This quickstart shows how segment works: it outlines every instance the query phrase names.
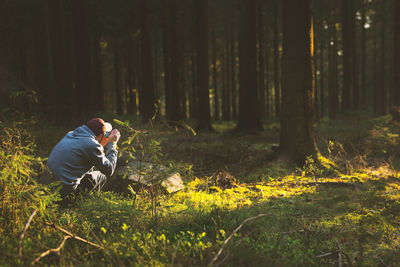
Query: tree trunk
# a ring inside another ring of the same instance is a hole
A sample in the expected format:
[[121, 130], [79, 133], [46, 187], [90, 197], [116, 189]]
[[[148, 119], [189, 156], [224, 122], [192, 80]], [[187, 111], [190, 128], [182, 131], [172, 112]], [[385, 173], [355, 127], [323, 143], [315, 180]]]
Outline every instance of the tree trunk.
[[231, 13], [230, 22], [230, 26], [229, 30], [230, 34], [230, 39], [229, 43], [230, 45], [229, 56], [230, 62], [229, 60], [230, 68], [230, 75], [229, 79], [230, 83], [230, 90], [231, 94], [230, 95], [232, 111], [232, 119], [237, 120], [238, 115], [237, 94], [238, 93], [236, 80], [235, 79], [237, 70], [236, 63], [235, 49], [236, 39], [234, 20], [234, 10], [231, 6], [231, 8], [230, 15]]
[[166, 116], [169, 120], [170, 119], [172, 115], [172, 100], [173, 96], [172, 94], [171, 71], [171, 56], [170, 39], [170, 35], [168, 34], [169, 30], [168, 17], [167, 18], [168, 13], [164, 12], [163, 15], [162, 36], [163, 50], [164, 75], [165, 103], [165, 110]]
[[351, 73], [352, 71], [351, 48], [352, 50], [351, 39], [350, 21], [349, 0], [341, 0], [342, 20], [342, 31], [343, 53], [343, 83], [342, 106], [342, 111], [345, 112], [351, 110], [351, 93], [352, 77]]
[[265, 43], [264, 43], [263, 12], [262, 3], [263, 2], [259, 1], [258, 14], [258, 56], [259, 62], [258, 60], [259, 70], [258, 75], [259, 85], [258, 87], [259, 91], [258, 95], [259, 103], [259, 109], [261, 120], [265, 118], [266, 109], [265, 92], [265, 78], [264, 55], [264, 49]]
[[97, 113], [103, 111], [104, 111], [104, 96], [103, 83], [102, 76], [103, 78], [102, 63], [100, 44], [100, 38], [101, 34], [97, 33], [94, 39], [93, 43], [93, 47], [94, 55], [93, 53], [94, 75], [94, 80], [95, 96], [95, 100], [96, 106], [95, 104], [94, 111]]
[[386, 92], [385, 69], [385, 43], [386, 29], [385, 6], [385, 1], [383, 0], [381, 2], [381, 15], [382, 13], [381, 28], [380, 32], [381, 34], [381, 48], [380, 46], [381, 55], [379, 75], [379, 82], [378, 86], [380, 87], [379, 93], [380, 95], [378, 98], [380, 102], [378, 110], [378, 115], [385, 115], [386, 113]]
[[313, 121], [314, 109], [314, 81], [313, 77], [314, 73], [313, 62], [313, 28], [311, 14], [311, 0], [283, 0], [282, 5], [283, 27], [283, 47], [282, 70], [282, 104], [281, 123], [280, 146], [280, 157], [286, 160], [297, 163], [303, 164], [308, 156], [312, 156], [316, 158], [318, 151], [315, 140]]
[[[339, 110], [339, 97], [338, 68], [338, 63], [337, 48], [338, 44], [336, 26], [333, 18], [329, 25], [329, 31], [330, 41], [328, 53], [328, 78], [329, 114], [329, 119], [334, 119], [337, 117]], [[334, 17], [335, 13], [333, 16]]]
[[397, 106], [400, 106], [400, 1], [395, 1], [394, 16], [394, 85], [393, 104]]
[[[366, 60], [367, 56], [366, 51], [366, 32], [365, 25], [366, 21], [365, 6], [366, 4], [364, 0], [362, 0], [361, 7], [362, 7], [361, 12], [361, 23], [362, 27], [361, 32], [361, 88], [361, 104], [364, 108], [365, 107], [367, 103], [367, 99], [366, 94], [367, 96], [366, 81]], [[399, 1], [395, 1], [396, 4]]]
[[72, 121], [71, 114], [71, 106], [72, 102], [71, 99], [75, 96], [74, 92], [71, 92], [71, 87], [69, 87], [69, 83], [67, 73], [71, 71], [65, 63], [67, 60], [67, 49], [66, 47], [68, 43], [66, 36], [65, 18], [62, 11], [62, 1], [58, 0], [48, 0], [49, 8], [49, 42], [52, 68], [54, 77], [52, 87], [54, 88], [50, 93], [49, 98], [55, 101], [51, 103], [51, 108], [54, 112], [50, 115], [52, 119], [58, 123], [64, 123]]
[[273, 44], [274, 42], [274, 82], [275, 104], [275, 114], [278, 118], [280, 116], [281, 100], [280, 85], [279, 64], [279, 32], [278, 15], [279, 11], [278, 4], [278, 0], [273, 0], [274, 6], [274, 38]]
[[141, 36], [142, 58], [141, 57], [142, 66], [143, 84], [141, 93], [140, 114], [143, 121], [147, 121], [151, 119], [155, 113], [155, 92], [153, 76], [153, 57], [152, 52], [151, 31], [148, 19], [150, 15], [148, 9], [147, 0], [140, 0], [141, 20]]
[[239, 91], [239, 118], [236, 130], [241, 131], [257, 131], [262, 130], [262, 126], [258, 107], [257, 72], [257, 67], [256, 30], [256, 0], [248, 0], [242, 4], [244, 4], [244, 22], [241, 31], [240, 43], [239, 43], [241, 52], [240, 55], [240, 61], [239, 70], [240, 74]]
[[51, 108], [52, 103], [54, 103], [54, 94], [52, 94], [51, 86], [52, 82], [52, 74], [50, 58], [49, 34], [48, 17], [48, 3], [42, 0], [38, 6], [37, 14], [38, 20], [35, 29], [35, 64], [36, 62], [35, 71], [35, 85], [39, 90], [39, 94], [41, 106], [40, 111], [44, 113], [47, 118], [50, 119], [51, 115], [54, 111]]
[[351, 65], [352, 71], [351, 69], [352, 78], [351, 76], [352, 82], [352, 95], [353, 103], [352, 105], [354, 109], [359, 109], [360, 105], [360, 97], [359, 78], [357, 50], [356, 48], [357, 46], [357, 41], [356, 34], [357, 36], [356, 25], [356, 16], [355, 1], [348, 1], [350, 5], [350, 12], [349, 19], [350, 23], [351, 51]]
[[215, 29], [215, 22], [213, 22], [212, 27], [211, 37], [212, 39], [212, 53], [213, 71], [212, 75], [213, 75], [214, 96], [214, 120], [220, 120], [220, 116], [219, 93], [218, 89], [217, 68], [217, 56], [216, 58], [217, 50], [216, 40]]
[[75, 52], [76, 57], [75, 57], [76, 85], [77, 99], [76, 98], [79, 119], [83, 119], [89, 117], [94, 117], [95, 113], [94, 111], [97, 103], [95, 103], [95, 94], [97, 93], [94, 89], [94, 70], [92, 62], [92, 53], [88, 18], [86, 0], [72, 0], [72, 9]]
[[[114, 69], [115, 73], [114, 77], [115, 81], [115, 86], [116, 106], [116, 110], [118, 115], [122, 115], [123, 113], [123, 106], [122, 91], [120, 83], [121, 76], [120, 65], [120, 60], [119, 43], [119, 39], [116, 35], [114, 38], [113, 52], [114, 56]], [[142, 105], [141, 101], [139, 105]]]
[[177, 4], [177, 0], [171, 0], [171, 31], [171, 44], [169, 47], [171, 51], [171, 62], [170, 69], [171, 77], [170, 75], [171, 83], [171, 89], [170, 110], [169, 119], [176, 123], [177, 122], [182, 119], [182, 115], [183, 113], [181, 107], [182, 97], [180, 83], [180, 77], [179, 62], [180, 58], [179, 51], [179, 43], [180, 41], [178, 37], [178, 17], [177, 11], [178, 7]]
[[197, 130], [212, 130], [211, 121], [210, 110], [209, 87], [209, 80], [208, 47], [208, 0], [196, 0], [197, 8], [197, 19], [196, 23], [197, 33], [197, 81], [198, 107], [198, 111], [196, 115], [198, 125], [197, 126]]

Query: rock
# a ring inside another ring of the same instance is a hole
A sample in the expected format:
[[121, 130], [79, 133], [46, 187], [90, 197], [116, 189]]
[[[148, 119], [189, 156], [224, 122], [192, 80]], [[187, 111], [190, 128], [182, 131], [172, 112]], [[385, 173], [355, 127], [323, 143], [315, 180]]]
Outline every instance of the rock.
[[128, 180], [148, 186], [158, 183], [163, 187], [170, 193], [173, 193], [184, 189], [184, 185], [182, 180], [180, 174], [176, 172], [171, 172], [167, 167], [149, 162], [139, 161], [130, 161], [127, 166], [120, 167], [118, 171], [118, 175], [122, 176], [126, 176]]

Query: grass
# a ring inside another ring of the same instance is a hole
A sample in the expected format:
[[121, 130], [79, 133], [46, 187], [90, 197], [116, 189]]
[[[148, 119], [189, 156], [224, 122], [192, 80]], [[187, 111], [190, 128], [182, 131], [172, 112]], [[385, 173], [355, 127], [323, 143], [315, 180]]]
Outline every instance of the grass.
[[[267, 215], [245, 224], [229, 241], [216, 262], [228, 266], [316, 266], [350, 264], [360, 266], [396, 266], [400, 260], [400, 178], [393, 163], [399, 162], [396, 150], [399, 144], [397, 133], [400, 128], [384, 117], [372, 121], [357, 117], [360, 125], [357, 130], [344, 131], [350, 121], [322, 122], [318, 127], [318, 140], [322, 154], [337, 165], [341, 172], [328, 175], [318, 172], [312, 162], [303, 168], [289, 168], [270, 158], [269, 146], [278, 140], [276, 125], [266, 126], [266, 132], [249, 135], [236, 135], [228, 132], [234, 125], [219, 122], [215, 133], [193, 135], [189, 130], [178, 131], [160, 126], [155, 127], [151, 137], [161, 141], [163, 156], [158, 160], [171, 164], [184, 175], [186, 189], [168, 196], [156, 187], [152, 190], [142, 190], [132, 195], [123, 195], [111, 192], [94, 193], [77, 200], [74, 206], [68, 209], [51, 209], [57, 205], [49, 201], [46, 207], [41, 208], [43, 215], [35, 217], [22, 244], [22, 256], [18, 256], [19, 235], [35, 206], [31, 206], [20, 218], [15, 233], [2, 233], [0, 256], [0, 265], [27, 265], [45, 251], [59, 246], [65, 234], [45, 224], [50, 222], [60, 226], [87, 240], [100, 245], [105, 249], [99, 249], [74, 239], [68, 239], [59, 253], [53, 253], [39, 260], [40, 265], [108, 265], [203, 266], [209, 264], [234, 230], [248, 218], [263, 214]], [[43, 136], [38, 135], [35, 139], [39, 145]], [[44, 147], [39, 147], [44, 155], [49, 144]], [[54, 130], [44, 128], [43, 132]]]

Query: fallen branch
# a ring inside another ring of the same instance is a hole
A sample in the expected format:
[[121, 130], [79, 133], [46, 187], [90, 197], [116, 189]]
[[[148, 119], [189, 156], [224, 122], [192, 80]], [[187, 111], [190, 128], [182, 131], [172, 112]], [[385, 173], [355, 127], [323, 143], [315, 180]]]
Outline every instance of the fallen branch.
[[44, 252], [38, 257], [33, 261], [32, 261], [31, 265], [33, 265], [37, 263], [43, 258], [48, 255], [52, 252], [59, 252], [63, 246], [64, 246], [67, 239], [72, 238], [70, 235], [65, 235], [63, 239], [59, 247], [58, 247], [54, 249], [50, 249]]
[[211, 267], [218, 259], [218, 258], [221, 254], [228, 243], [237, 232], [241, 229], [244, 224], [250, 221], [257, 219], [261, 217], [268, 216], [268, 214], [260, 214], [254, 217], [248, 218], [241, 223], [229, 236], [223, 243], [222, 247], [220, 249], [217, 254], [212, 260], [210, 263]]
[[22, 241], [29, 226], [37, 212], [37, 210], [36, 208], [29, 218], [20, 236], [19, 245], [19, 258], [22, 258]]
[[316, 256], [316, 258], [322, 258], [331, 256], [339, 252], [329, 252], [327, 253], [326, 253]]
[[53, 227], [58, 230], [68, 235], [73, 238], [82, 242], [98, 248], [100, 249], [104, 249], [104, 247], [95, 243], [91, 242], [76, 235], [59, 226], [58, 226], [53, 223], [45, 223], [49, 226]]

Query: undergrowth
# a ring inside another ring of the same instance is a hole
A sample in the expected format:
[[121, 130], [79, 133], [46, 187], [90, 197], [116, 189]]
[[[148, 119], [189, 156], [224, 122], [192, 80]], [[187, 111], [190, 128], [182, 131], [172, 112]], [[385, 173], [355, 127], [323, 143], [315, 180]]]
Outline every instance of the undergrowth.
[[[398, 127], [384, 117], [364, 126], [365, 132], [351, 132], [346, 136], [343, 132], [320, 136], [326, 126], [322, 125], [319, 132], [320, 150], [327, 160], [323, 163], [340, 171], [324, 173], [310, 158], [304, 168], [290, 169], [268, 158], [270, 145], [276, 142], [276, 133], [246, 136], [232, 136], [221, 133], [191, 135], [173, 131], [167, 128], [155, 128], [142, 149], [156, 164], [164, 164], [182, 173], [186, 188], [173, 194], [165, 194], [159, 187], [145, 188], [126, 194], [111, 192], [96, 192], [76, 200], [75, 205], [68, 209], [57, 208], [57, 186], [39, 185], [39, 181], [43, 160], [34, 155], [38, 152], [29, 135], [16, 125], [3, 127], [0, 150], [2, 203], [0, 264], [8, 266], [34, 264], [53, 265], [111, 265], [202, 266], [210, 264], [233, 266], [319, 266], [323, 265], [396, 266], [400, 260], [400, 234], [398, 230], [400, 219], [400, 179], [396, 171], [397, 149], [399, 142], [397, 134]], [[42, 253], [59, 246], [67, 234], [59, 228], [72, 232], [75, 238], [68, 238], [58, 252], [41, 257]], [[121, 142], [121, 150], [129, 144], [140, 144], [130, 135]], [[21, 238], [23, 230], [29, 217], [37, 208], [38, 212]], [[141, 152], [126, 149], [133, 161]], [[264, 216], [243, 224], [248, 219], [261, 214]], [[76, 239], [76, 235], [92, 244]], [[359, 144], [351, 148], [355, 139]]]

